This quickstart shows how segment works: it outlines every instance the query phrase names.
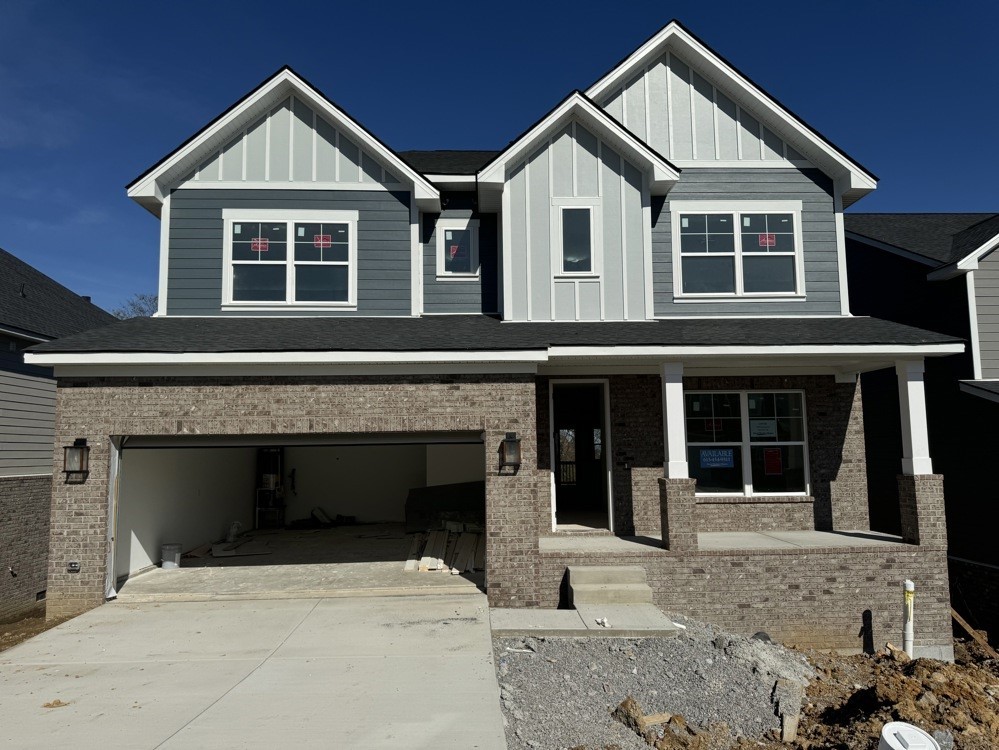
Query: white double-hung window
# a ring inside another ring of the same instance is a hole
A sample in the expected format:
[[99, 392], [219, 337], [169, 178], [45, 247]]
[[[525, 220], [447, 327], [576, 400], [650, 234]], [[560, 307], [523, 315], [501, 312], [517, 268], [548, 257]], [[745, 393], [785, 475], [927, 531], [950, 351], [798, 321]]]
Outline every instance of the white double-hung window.
[[673, 244], [674, 292], [676, 298], [767, 298], [800, 297], [804, 295], [800, 201], [740, 201], [736, 202], [674, 201], [671, 205]]
[[355, 307], [357, 287], [357, 211], [279, 210], [247, 210], [227, 209], [223, 213], [225, 250], [224, 255], [223, 304], [235, 307], [262, 307], [288, 305], [311, 307]]

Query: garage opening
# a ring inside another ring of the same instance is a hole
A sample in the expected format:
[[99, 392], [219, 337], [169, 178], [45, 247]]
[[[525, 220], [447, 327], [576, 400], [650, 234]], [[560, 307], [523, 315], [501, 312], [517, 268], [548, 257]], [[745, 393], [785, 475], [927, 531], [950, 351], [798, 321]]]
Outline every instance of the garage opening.
[[[290, 436], [152, 438], [136, 437], [121, 439], [113, 514], [113, 585], [124, 597], [152, 584], [169, 587], [183, 583], [173, 570], [159, 570], [162, 557], [170, 567], [174, 550], [169, 545], [179, 545], [179, 568], [202, 571], [182, 580], [217, 595], [228, 586], [248, 593], [269, 590], [345, 589], [459, 584], [459, 576], [412, 576], [406, 568], [416, 546], [414, 536], [445, 527], [471, 533], [485, 532], [485, 455], [480, 433], [356, 436]], [[464, 579], [481, 581], [472, 568]]]

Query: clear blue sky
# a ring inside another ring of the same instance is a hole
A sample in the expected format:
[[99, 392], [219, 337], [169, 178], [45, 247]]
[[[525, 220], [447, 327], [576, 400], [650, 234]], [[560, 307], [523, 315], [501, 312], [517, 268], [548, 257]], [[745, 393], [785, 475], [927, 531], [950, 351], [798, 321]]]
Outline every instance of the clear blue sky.
[[126, 197], [124, 186], [282, 65], [290, 64], [395, 149], [500, 148], [575, 88], [585, 88], [674, 16], [757, 82], [882, 179], [878, 190], [855, 206], [862, 211], [999, 211], [999, 61], [993, 32], [999, 25], [999, 5], [985, 2], [678, 2], [530, 3], [296, 2], [101, 2], [0, 0], [0, 246], [108, 309], [137, 292], [156, 292], [158, 221]]

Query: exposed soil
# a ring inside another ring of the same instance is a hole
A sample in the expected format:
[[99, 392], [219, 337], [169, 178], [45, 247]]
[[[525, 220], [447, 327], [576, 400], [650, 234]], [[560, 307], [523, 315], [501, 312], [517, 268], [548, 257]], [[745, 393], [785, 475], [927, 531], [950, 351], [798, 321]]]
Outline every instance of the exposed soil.
[[66, 620], [59, 620], [47, 621], [43, 611], [13, 622], [0, 624], [0, 653], [59, 624]]

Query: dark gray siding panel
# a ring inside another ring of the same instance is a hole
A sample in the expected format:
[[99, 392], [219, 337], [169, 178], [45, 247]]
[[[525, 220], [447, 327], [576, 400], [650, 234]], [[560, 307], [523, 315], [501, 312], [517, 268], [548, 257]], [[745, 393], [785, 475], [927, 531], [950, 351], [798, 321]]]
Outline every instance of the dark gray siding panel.
[[999, 378], [999, 253], [993, 252], [980, 260], [978, 269], [974, 273], [974, 278], [982, 377], [988, 379]]
[[[683, 170], [680, 180], [667, 197], [654, 200], [652, 207], [652, 245], [655, 315], [660, 316], [718, 314], [740, 315], [805, 314], [839, 315], [841, 310], [832, 180], [817, 169], [688, 169]], [[732, 300], [689, 303], [674, 303], [670, 200], [801, 200], [806, 300], [781, 302]]]
[[[358, 210], [358, 309], [354, 311], [333, 310], [303, 313], [309, 315], [411, 315], [411, 274], [410, 193], [403, 191], [235, 190], [185, 190], [173, 191], [171, 195], [167, 315], [245, 315], [245, 312], [229, 312], [222, 309], [223, 241], [222, 209]], [[294, 315], [294, 307], [253, 313], [261, 315]]]
[[[424, 215], [421, 230], [421, 241], [423, 245], [423, 310], [427, 313], [493, 313], [498, 311], [497, 220], [496, 214], [479, 214], [476, 209], [476, 197], [474, 193], [447, 193], [441, 196], [445, 206], [443, 214]], [[466, 218], [479, 220], [479, 242], [480, 278], [476, 281], [456, 281], [438, 282], [436, 276], [436, 223], [439, 218], [452, 219]]]

